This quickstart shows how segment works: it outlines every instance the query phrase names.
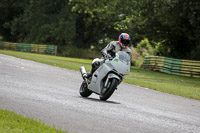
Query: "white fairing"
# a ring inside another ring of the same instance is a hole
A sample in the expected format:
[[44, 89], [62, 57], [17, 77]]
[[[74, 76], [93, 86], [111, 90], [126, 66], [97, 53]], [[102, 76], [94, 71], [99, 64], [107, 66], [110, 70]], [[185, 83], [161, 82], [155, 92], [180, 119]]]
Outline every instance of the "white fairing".
[[[129, 74], [130, 72], [130, 55], [123, 51], [120, 51], [116, 53], [116, 57], [114, 59], [110, 60], [109, 59], [105, 60], [105, 63], [104, 63], [93, 73], [91, 81], [88, 87], [88, 89], [98, 94], [100, 94], [100, 92], [104, 85], [103, 83], [103, 79], [107, 76], [110, 78], [112, 78], [107, 75], [108, 73], [112, 73], [112, 77], [115, 78], [120, 79], [125, 75]], [[118, 75], [121, 75], [121, 78], [120, 76]]]
[[119, 73], [123, 75], [128, 75], [130, 72], [130, 57], [126, 52], [120, 51], [116, 53], [116, 57], [112, 60], [114, 61], [111, 61], [111, 64], [115, 70]]

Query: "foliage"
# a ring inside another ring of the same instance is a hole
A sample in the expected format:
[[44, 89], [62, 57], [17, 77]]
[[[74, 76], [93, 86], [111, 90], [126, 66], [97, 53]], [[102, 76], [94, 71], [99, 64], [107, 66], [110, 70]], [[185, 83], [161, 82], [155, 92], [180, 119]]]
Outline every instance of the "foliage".
[[40, 0], [36, 1], [34, 0], [30, 0], [27, 4], [24, 13], [19, 18], [15, 18], [11, 23], [11, 30], [13, 35], [17, 36], [19, 41], [22, 41], [32, 43], [38, 43], [57, 44], [63, 45], [71, 42], [69, 41], [74, 37], [75, 31], [75, 23], [74, 18], [72, 15], [68, 15], [66, 14], [71, 14], [71, 9], [67, 1], [61, 0], [54, 1], [44, 0]]
[[[159, 42], [157, 43], [162, 42], [160, 48], [165, 50], [159, 52], [159, 53], [165, 56], [169, 56], [177, 58], [188, 59], [200, 59], [199, 57], [194, 58], [191, 53], [193, 50], [196, 54], [197, 52], [196, 47], [198, 46], [200, 41], [199, 39], [199, 35], [200, 29], [199, 30], [200, 21], [200, 17], [199, 13], [200, 9], [200, 3], [195, 0], [187, 0], [183, 1], [179, 0], [167, 1], [164, 0], [162, 3], [156, 2], [152, 2], [146, 3], [145, 7], [149, 7], [146, 12], [145, 11], [142, 15], [147, 17], [147, 20], [144, 26], [144, 30], [148, 31], [147, 32], [146, 35], [149, 39], [150, 41]], [[152, 8], [154, 12], [152, 14]]]
[[100, 51], [97, 51], [93, 49], [88, 49], [78, 48], [75, 46], [63, 46], [58, 55], [61, 56], [74, 57], [78, 58], [82, 57], [80, 58], [92, 59], [97, 58], [101, 58], [102, 55], [101, 55]]
[[133, 66], [140, 67], [142, 66], [144, 57], [135, 49], [137, 48], [131, 47], [132, 55], [131, 65]]
[[[116, 0], [112, 1], [104, 0], [98, 1], [100, 0], [89, 0], [85, 1], [81, 0], [70, 0], [70, 4], [72, 5], [72, 10], [76, 15], [76, 26], [78, 30], [76, 32], [76, 38], [80, 38], [75, 42], [78, 47], [83, 48], [88, 48], [92, 45], [99, 49], [103, 48], [106, 44], [108, 42], [104, 41], [109, 38], [113, 38], [117, 39], [119, 34], [118, 32], [117, 34], [113, 27], [113, 23], [118, 19], [117, 11], [114, 5], [116, 5], [117, 1]], [[103, 41], [103, 43], [99, 43], [99, 41]]]
[[117, 40], [120, 33], [123, 32], [127, 32], [132, 37], [132, 44], [136, 47], [139, 42], [145, 38], [148, 39], [153, 48], [157, 48], [155, 54], [176, 58], [189, 59], [195, 59], [200, 60], [199, 52], [200, 38], [200, 2], [196, 0], [124, 0], [86, 0], [59, 0], [55, 1], [51, 0], [31, 0], [27, 1], [23, 0], [22, 1], [16, 0], [2, 0], [0, 3], [0, 9], [3, 13], [0, 19], [0, 35], [3, 36], [4, 40], [10, 41], [14, 40], [19, 42], [40, 43], [55, 44], [64, 46], [68, 45], [69, 46], [73, 45], [79, 48], [88, 49], [92, 48], [96, 50], [99, 50], [106, 46], [111, 40]]
[[144, 56], [153, 55], [154, 54], [154, 50], [149, 41], [147, 38], [144, 38], [144, 40], [141, 40], [137, 45], [137, 49], [139, 52], [144, 58]]
[[0, 15], [1, 13], [0, 22], [0, 35], [2, 35], [4, 39], [4, 40], [15, 41], [16, 37], [14, 36], [12, 36], [10, 26], [9, 28], [9, 23], [16, 17], [17, 17], [21, 14], [23, 14], [23, 12], [25, 4], [25, 0], [1, 0], [0, 3]]

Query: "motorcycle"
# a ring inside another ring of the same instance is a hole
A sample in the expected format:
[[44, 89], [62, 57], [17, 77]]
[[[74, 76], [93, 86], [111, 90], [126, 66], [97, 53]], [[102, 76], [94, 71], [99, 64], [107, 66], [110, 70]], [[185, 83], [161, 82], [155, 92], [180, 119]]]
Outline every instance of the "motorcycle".
[[99, 66], [97, 70], [92, 74], [91, 78], [87, 79], [86, 77], [87, 73], [83, 65], [82, 67], [81, 65], [80, 70], [83, 80], [79, 92], [82, 97], [87, 97], [94, 93], [98, 94], [100, 98], [100, 100], [105, 101], [110, 97], [117, 88], [117, 87], [123, 80], [124, 76], [129, 74], [130, 72], [130, 62], [131, 58], [130, 55], [123, 51], [120, 51], [116, 53], [114, 58], [112, 59], [105, 59], [103, 64]]

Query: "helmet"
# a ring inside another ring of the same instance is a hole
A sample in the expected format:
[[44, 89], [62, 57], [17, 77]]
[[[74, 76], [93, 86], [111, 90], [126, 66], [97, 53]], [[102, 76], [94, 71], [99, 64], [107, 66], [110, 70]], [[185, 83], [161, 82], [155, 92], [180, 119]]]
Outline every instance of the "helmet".
[[125, 47], [129, 46], [129, 44], [130, 40], [131, 40], [129, 35], [126, 33], [121, 33], [119, 37], [119, 42], [122, 48], [127, 48]]

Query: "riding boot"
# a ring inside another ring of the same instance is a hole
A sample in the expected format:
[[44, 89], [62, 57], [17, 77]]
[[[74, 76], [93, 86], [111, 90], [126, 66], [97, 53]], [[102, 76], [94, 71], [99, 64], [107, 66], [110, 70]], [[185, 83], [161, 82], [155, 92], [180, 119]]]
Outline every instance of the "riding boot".
[[92, 76], [92, 72], [87, 72], [87, 79], [88, 79]]
[[90, 72], [87, 73], [87, 78], [88, 80], [91, 76], [92, 78], [92, 75], [95, 71], [97, 68], [98, 67], [94, 64], [92, 64], [92, 68]]
[[93, 74], [95, 70], [92, 68], [90, 72], [87, 73], [87, 79], [88, 79], [93, 76], [91, 75]]

